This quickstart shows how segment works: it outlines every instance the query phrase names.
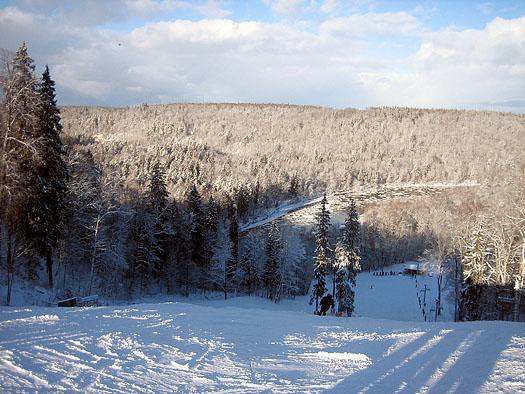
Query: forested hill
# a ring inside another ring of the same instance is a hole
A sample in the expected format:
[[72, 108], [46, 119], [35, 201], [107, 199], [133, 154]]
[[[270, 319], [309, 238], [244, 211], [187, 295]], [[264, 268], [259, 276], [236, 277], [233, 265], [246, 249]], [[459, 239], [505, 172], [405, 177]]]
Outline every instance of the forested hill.
[[106, 166], [129, 182], [145, 183], [156, 159], [165, 165], [169, 191], [180, 197], [194, 181], [199, 184], [205, 193], [253, 184], [258, 180], [263, 187], [288, 188], [291, 181], [301, 194], [324, 189], [348, 189], [353, 182], [367, 183], [416, 182], [454, 182], [470, 181], [498, 183], [525, 171], [525, 116], [508, 113], [398, 108], [347, 109], [343, 110], [311, 106], [236, 104], [172, 104], [168, 105], [144, 105], [126, 108], [65, 107], [61, 109], [66, 141], [71, 147], [80, 144], [91, 150]]

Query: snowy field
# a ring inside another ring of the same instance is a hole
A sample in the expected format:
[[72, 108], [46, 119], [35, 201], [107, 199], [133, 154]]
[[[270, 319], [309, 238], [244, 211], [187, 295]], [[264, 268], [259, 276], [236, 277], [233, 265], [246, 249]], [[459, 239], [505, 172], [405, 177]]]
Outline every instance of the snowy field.
[[277, 305], [259, 298], [241, 297], [226, 301], [192, 301], [91, 308], [0, 308], [0, 384], [2, 392], [136, 392], [151, 393], [160, 392], [285, 393], [329, 391], [338, 393], [445, 392], [469, 393], [486, 392], [525, 392], [525, 324], [509, 322], [441, 323], [407, 322], [359, 317], [352, 318], [320, 317], [308, 313], [304, 298], [287, 301]]
[[[425, 322], [425, 315], [428, 321], [435, 321], [435, 301], [438, 293], [436, 276], [423, 275], [414, 277], [396, 274], [403, 271], [405, 264], [398, 264], [384, 269], [385, 273], [393, 271], [396, 275], [374, 276], [373, 273], [363, 272], [358, 275], [356, 293], [356, 306], [355, 315], [359, 316], [408, 321], [418, 321]], [[437, 317], [437, 321], [454, 321], [454, 303], [452, 284], [445, 279], [443, 281], [442, 300], [441, 305], [442, 309], [441, 314]], [[426, 291], [426, 297], [423, 296]]]

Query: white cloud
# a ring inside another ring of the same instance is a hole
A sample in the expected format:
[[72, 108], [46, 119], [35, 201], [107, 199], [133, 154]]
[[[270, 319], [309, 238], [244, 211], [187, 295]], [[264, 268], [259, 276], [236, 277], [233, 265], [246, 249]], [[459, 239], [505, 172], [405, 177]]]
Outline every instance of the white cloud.
[[[186, 54], [190, 56], [202, 56], [205, 60], [212, 52], [221, 51], [228, 47], [236, 50], [244, 43], [251, 43], [255, 46], [261, 25], [257, 22], [250, 22], [238, 23], [228, 20], [203, 20], [197, 22], [183, 20], [172, 22], [162, 22], [148, 25], [134, 30], [129, 36], [129, 44], [135, 47], [140, 51], [157, 50], [163, 53], [168, 50], [178, 50], [173, 55], [174, 59], [179, 55]], [[202, 52], [205, 48], [209, 53]]]
[[224, 8], [225, 2], [220, 0], [209, 0], [204, 3], [196, 5], [195, 8], [200, 14], [207, 18], [223, 18], [231, 14], [231, 12]]
[[485, 67], [511, 65], [525, 65], [525, 17], [509, 20], [497, 18], [487, 24], [485, 28], [481, 30], [472, 29], [459, 31], [451, 30], [424, 34], [421, 48], [416, 57], [419, 61], [424, 62], [427, 67], [438, 65], [452, 64], [463, 67], [468, 66], [476, 66]]
[[371, 34], [387, 35], [404, 34], [402, 35], [418, 33], [422, 29], [422, 25], [417, 18], [410, 14], [405, 12], [396, 12], [394, 13], [389, 12], [385, 13], [377, 13], [355, 14], [349, 16], [330, 19], [321, 24], [320, 31], [331, 34], [342, 34], [352, 36], [363, 36]]
[[[428, 106], [477, 107], [479, 103], [500, 102], [509, 102], [516, 109], [515, 102], [522, 102], [525, 90], [525, 17], [509, 20], [497, 18], [480, 30], [471, 29], [459, 31], [451, 30], [424, 34], [419, 50], [413, 58], [412, 67], [409, 72], [392, 76], [392, 89], [399, 90], [401, 98], [408, 99], [411, 105]], [[525, 106], [520, 110], [525, 112]]]
[[334, 14], [338, 12], [343, 10], [347, 11], [356, 12], [363, 6], [368, 6], [372, 5], [372, 0], [323, 0], [318, 7], [320, 11], [326, 14]]
[[155, 1], [157, 0], [126, 0], [124, 6], [125, 7], [127, 6], [132, 12], [134, 14], [142, 16], [150, 16], [159, 14], [165, 12], [172, 12], [181, 9], [190, 8], [192, 4], [187, 1], [169, 0]]
[[302, 10], [306, 3], [306, 0], [262, 0], [265, 4], [269, 5], [274, 13], [280, 16], [287, 17], [293, 17], [299, 14]]
[[[108, 31], [86, 24], [77, 24], [75, 19], [56, 21], [61, 15], [47, 16], [34, 10], [10, 7], [0, 9], [0, 46], [15, 50], [22, 40], [28, 41], [30, 51], [39, 65], [49, 64], [56, 81], [60, 104], [100, 104], [123, 105], [146, 102], [187, 101], [232, 101], [305, 103], [338, 106], [402, 105], [440, 107], [463, 107], [477, 103], [506, 102], [516, 110], [525, 110], [517, 105], [523, 102], [525, 87], [525, 17], [510, 20], [497, 18], [482, 29], [428, 31], [417, 17], [409, 13], [363, 13], [342, 17], [330, 17], [319, 25], [303, 29], [300, 24], [272, 23], [257, 21], [238, 22], [227, 19], [179, 20], [145, 24], [129, 32]], [[407, 37], [417, 48], [402, 54], [392, 51], [387, 57], [382, 50], [369, 51], [378, 42]], [[153, 0], [127, 0], [134, 2], [124, 11], [137, 14]], [[184, 2], [156, 1], [158, 7], [185, 7]]]
[[48, 19], [54, 19], [57, 23], [64, 24], [73, 24], [78, 27], [83, 26], [100, 26], [108, 23], [125, 21], [134, 18], [147, 18], [182, 9], [190, 9], [201, 6], [205, 6], [205, 3], [196, 3], [189, 0], [81, 0], [68, 1], [66, 5], [64, 0], [22, 0], [17, 3], [17, 8], [22, 11], [36, 15], [48, 15]]
[[329, 14], [335, 12], [338, 7], [339, 9], [340, 4], [340, 0], [325, 0], [321, 3], [320, 8], [320, 10], [325, 13]]
[[26, 24], [30, 24], [33, 22], [33, 18], [30, 14], [22, 12], [22, 11], [15, 7], [8, 7], [0, 10], [0, 23], [5, 26], [21, 25]]

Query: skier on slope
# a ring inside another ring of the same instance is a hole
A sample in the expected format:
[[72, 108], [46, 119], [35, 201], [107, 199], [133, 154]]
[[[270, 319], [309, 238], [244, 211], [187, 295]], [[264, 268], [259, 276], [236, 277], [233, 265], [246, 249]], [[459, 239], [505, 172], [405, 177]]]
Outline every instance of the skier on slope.
[[329, 292], [327, 295], [322, 298], [320, 302], [321, 308], [319, 314], [320, 315], [325, 316], [327, 311], [332, 307], [334, 306], [334, 301], [332, 296]]

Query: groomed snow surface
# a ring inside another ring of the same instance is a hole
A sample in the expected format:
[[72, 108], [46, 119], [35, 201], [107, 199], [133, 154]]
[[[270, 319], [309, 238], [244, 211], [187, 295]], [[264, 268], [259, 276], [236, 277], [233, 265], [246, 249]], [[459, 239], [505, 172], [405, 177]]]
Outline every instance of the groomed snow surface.
[[[275, 304], [257, 297], [239, 297], [228, 300], [178, 299], [173, 302], [142, 303], [134, 305], [90, 308], [0, 308], [0, 392], [145, 392], [295, 393], [299, 392], [372, 393], [431, 393], [525, 392], [525, 324], [510, 322], [423, 322], [417, 298], [421, 285], [435, 283], [435, 278], [418, 278], [417, 289], [414, 278], [403, 276], [377, 277], [364, 272], [359, 278], [356, 318], [316, 317], [304, 297]], [[448, 304], [442, 318], [451, 316]], [[381, 316], [396, 320], [377, 319]]]

